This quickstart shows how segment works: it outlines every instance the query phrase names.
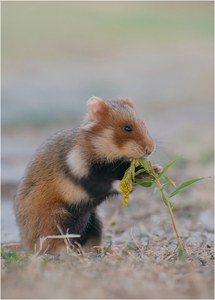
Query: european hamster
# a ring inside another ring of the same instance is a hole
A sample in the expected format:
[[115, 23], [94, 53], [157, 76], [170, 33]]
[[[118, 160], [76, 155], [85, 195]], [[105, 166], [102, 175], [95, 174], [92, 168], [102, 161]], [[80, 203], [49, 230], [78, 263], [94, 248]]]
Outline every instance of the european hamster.
[[[137, 116], [132, 100], [128, 99], [121, 99], [113, 101], [106, 101], [97, 97], [91, 97], [87, 102], [87, 113], [82, 123], [77, 128], [60, 131], [48, 140], [39, 148], [27, 167], [23, 178], [19, 186], [15, 200], [16, 219], [20, 229], [21, 240], [24, 248], [28, 253], [39, 249], [40, 238], [49, 235], [58, 235], [62, 233], [79, 234], [81, 238], [71, 239], [72, 245], [76, 241], [84, 248], [101, 245], [102, 224], [96, 210], [97, 206], [106, 199], [118, 193], [113, 187], [114, 180], [121, 180], [130, 163], [129, 159], [143, 157], [150, 154], [154, 148], [154, 143], [147, 130], [144, 123]], [[46, 253], [56, 254], [66, 247], [64, 239], [49, 239], [44, 243], [41, 253]]]

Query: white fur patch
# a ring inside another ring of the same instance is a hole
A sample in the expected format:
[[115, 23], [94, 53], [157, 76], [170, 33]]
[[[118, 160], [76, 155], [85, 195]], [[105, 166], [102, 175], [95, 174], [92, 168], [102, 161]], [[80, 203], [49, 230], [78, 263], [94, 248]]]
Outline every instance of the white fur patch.
[[77, 178], [81, 178], [87, 176], [89, 171], [88, 162], [84, 159], [83, 155], [78, 147], [76, 147], [69, 152], [67, 158], [67, 163], [69, 167], [72, 172]]
[[112, 184], [112, 189], [113, 191], [117, 191], [117, 192], [121, 193], [121, 191], [119, 187], [120, 181], [121, 180], [115, 180]]
[[58, 184], [58, 189], [62, 198], [67, 202], [71, 204], [79, 204], [82, 202], [88, 202], [89, 200], [89, 198], [86, 192], [79, 186], [72, 182], [68, 179], [65, 180], [65, 177], [63, 180], [59, 179]]

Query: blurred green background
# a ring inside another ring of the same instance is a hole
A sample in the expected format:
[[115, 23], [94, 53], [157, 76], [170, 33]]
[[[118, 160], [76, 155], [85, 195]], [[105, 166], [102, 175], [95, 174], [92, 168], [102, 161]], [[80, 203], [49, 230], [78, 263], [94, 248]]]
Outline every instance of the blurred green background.
[[138, 102], [144, 103], [146, 108], [151, 105], [167, 107], [170, 103], [179, 101], [185, 103], [189, 101], [206, 102], [212, 95], [212, 85], [213, 59], [212, 55], [213, 29], [213, 11], [212, 2], [109, 2], [23, 2], [2, 2], [2, 9], [2, 119], [3, 125], [37, 124], [41, 125], [57, 121], [75, 121], [79, 119], [84, 111], [85, 101], [92, 95], [97, 95], [108, 99], [120, 96], [129, 96]]
[[57, 130], [75, 125], [83, 118], [86, 100], [93, 94], [110, 100], [120, 96], [131, 97], [136, 104], [139, 114], [145, 121], [152, 136], [156, 139], [158, 147], [157, 153], [170, 153], [189, 158], [213, 160], [213, 2], [146, 2], [30, 2], [2, 2], [2, 151], [3, 181], [13, 180], [18, 181], [23, 173], [26, 163], [40, 142], [50, 134]]

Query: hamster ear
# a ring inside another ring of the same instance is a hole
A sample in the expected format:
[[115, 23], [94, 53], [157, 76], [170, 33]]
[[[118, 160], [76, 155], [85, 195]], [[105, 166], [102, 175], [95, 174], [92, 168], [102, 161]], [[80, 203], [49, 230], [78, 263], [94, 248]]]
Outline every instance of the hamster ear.
[[87, 108], [88, 116], [90, 120], [94, 120], [98, 122], [102, 120], [105, 116], [107, 112], [108, 108], [108, 104], [102, 99], [98, 97], [94, 96], [92, 96], [87, 102]]
[[119, 101], [123, 104], [125, 104], [129, 106], [133, 109], [134, 109], [134, 105], [132, 99], [128, 98], [124, 98], [126, 99], [120, 99]]

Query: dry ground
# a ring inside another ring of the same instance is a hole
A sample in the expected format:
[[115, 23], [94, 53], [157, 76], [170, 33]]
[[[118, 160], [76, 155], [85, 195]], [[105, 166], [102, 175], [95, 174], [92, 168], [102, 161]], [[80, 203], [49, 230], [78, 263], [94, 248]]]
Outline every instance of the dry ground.
[[[213, 298], [213, 262], [214, 258], [213, 245], [213, 202], [211, 196], [212, 183], [210, 179], [197, 184], [176, 198], [174, 212], [177, 224], [187, 250], [187, 256], [183, 259], [177, 259], [176, 240], [167, 210], [157, 193], [139, 188], [133, 193], [127, 208], [121, 207], [121, 199], [112, 199], [100, 206], [100, 213], [104, 221], [104, 247], [101, 253], [88, 253], [82, 254], [68, 253], [56, 258], [46, 255], [42, 257], [27, 256], [22, 252], [14, 259], [3, 259], [2, 278], [2, 298], [19, 298], [23, 299], [40, 298], [160, 298], [183, 298], [196, 299]], [[193, 163], [184, 162], [174, 167], [175, 180], [181, 180], [182, 166], [188, 175]], [[204, 173], [211, 173], [211, 168], [209, 164], [205, 169]]]

